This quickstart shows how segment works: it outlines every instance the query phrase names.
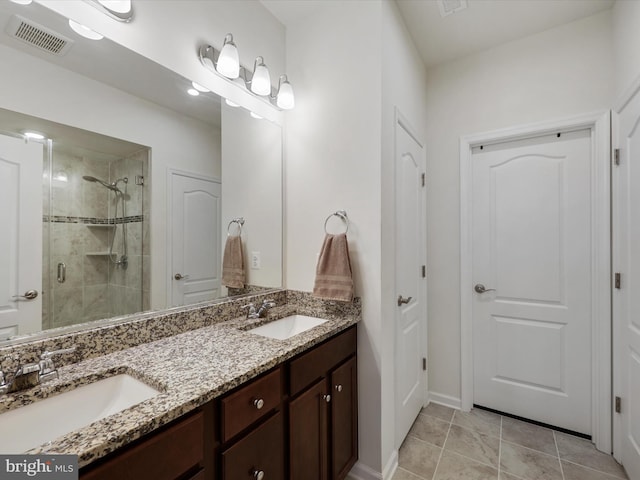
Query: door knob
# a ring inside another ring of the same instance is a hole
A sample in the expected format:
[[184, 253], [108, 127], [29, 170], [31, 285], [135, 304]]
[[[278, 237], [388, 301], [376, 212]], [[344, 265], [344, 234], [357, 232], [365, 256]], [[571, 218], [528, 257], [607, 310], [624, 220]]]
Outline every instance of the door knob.
[[29, 290], [23, 295], [16, 295], [11, 298], [14, 298], [32, 300], [38, 297], [38, 293], [37, 291], [32, 289], [33, 290]]
[[475, 292], [480, 293], [480, 294], [483, 293], [491, 291], [495, 291], [495, 289], [486, 289], [484, 285], [482, 284], [476, 284], [474, 288]]
[[397, 301], [397, 305], [400, 306], [403, 304], [408, 304], [412, 299], [412, 297], [403, 298], [402, 295], [399, 295]]
[[188, 275], [183, 275], [179, 273], [177, 273], [174, 275], [174, 279], [177, 280], [187, 279], [190, 276]]

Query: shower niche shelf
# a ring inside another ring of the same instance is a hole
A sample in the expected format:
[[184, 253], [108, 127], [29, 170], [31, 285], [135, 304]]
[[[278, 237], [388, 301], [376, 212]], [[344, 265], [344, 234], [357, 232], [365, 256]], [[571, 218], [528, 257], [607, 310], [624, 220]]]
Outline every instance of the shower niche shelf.
[[104, 252], [86, 252], [85, 255], [88, 256], [106, 256], [113, 255], [111, 256], [116, 256], [119, 254], [116, 252], [110, 252], [106, 251]]
[[110, 229], [112, 229], [116, 227], [116, 225], [114, 224], [85, 224], [86, 227], [91, 228]]

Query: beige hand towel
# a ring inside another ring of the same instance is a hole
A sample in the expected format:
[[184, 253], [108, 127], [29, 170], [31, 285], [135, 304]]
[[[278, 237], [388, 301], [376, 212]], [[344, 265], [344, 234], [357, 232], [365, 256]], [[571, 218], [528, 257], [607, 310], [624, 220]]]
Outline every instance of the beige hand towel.
[[245, 284], [245, 274], [242, 245], [242, 240], [239, 234], [234, 236], [228, 236], [226, 242], [223, 255], [222, 282], [224, 286], [235, 288], [244, 288]]
[[313, 296], [324, 299], [348, 302], [352, 301], [354, 292], [353, 280], [346, 234], [326, 234], [320, 254], [317, 266], [315, 284], [313, 292]]

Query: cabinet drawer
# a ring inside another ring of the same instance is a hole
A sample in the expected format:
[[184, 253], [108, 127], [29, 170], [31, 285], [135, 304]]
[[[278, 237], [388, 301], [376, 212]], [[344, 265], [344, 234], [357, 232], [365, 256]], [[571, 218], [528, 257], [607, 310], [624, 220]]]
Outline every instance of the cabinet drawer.
[[156, 480], [173, 480], [183, 475], [190, 470], [202, 464], [204, 455], [204, 413], [199, 412], [176, 424], [110, 459], [93, 469], [81, 475], [82, 480], [138, 480], [144, 478], [152, 478]]
[[284, 452], [283, 448], [284, 442], [282, 412], [278, 413], [262, 425], [249, 433], [249, 434], [222, 453], [222, 480], [255, 480], [257, 472], [264, 471], [264, 479], [284, 480]]
[[262, 377], [257, 379], [221, 400], [222, 436], [222, 442], [227, 441], [280, 404], [282, 390], [281, 385], [281, 369], [280, 368]]
[[342, 333], [290, 362], [290, 395], [295, 395], [316, 380], [326, 375], [328, 371], [356, 352], [357, 344], [356, 328], [354, 326]]

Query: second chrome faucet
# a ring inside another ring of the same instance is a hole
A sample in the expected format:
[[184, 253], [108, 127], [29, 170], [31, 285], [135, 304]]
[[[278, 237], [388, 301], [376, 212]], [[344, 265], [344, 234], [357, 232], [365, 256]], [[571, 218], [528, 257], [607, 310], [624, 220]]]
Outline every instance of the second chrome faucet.
[[261, 318], [265, 316], [269, 308], [277, 306], [273, 300], [263, 300], [262, 304], [257, 308], [252, 302], [240, 308], [247, 311], [247, 317], [245, 318], [252, 319]]

